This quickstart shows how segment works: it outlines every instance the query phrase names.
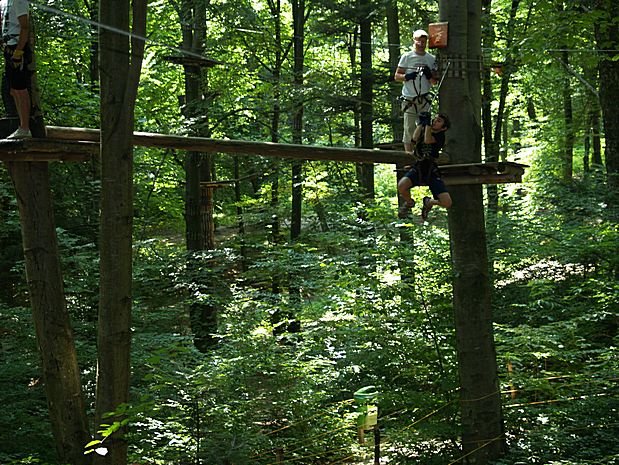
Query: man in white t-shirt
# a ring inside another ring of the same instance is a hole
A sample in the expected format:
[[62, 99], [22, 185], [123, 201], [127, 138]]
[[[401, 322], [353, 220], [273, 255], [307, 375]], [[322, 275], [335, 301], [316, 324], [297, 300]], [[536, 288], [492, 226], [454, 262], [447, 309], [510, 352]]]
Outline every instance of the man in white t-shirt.
[[30, 126], [29, 127], [31, 100], [29, 94], [30, 80], [30, 73], [28, 66], [32, 59], [32, 54], [29, 44], [30, 25], [29, 20], [29, 2], [25, 0], [0, 0], [1, 39], [4, 47], [5, 71], [11, 95], [15, 102], [19, 119], [19, 128], [7, 138], [21, 139], [31, 137]]
[[430, 98], [429, 93], [431, 88], [437, 81], [437, 66], [435, 57], [426, 51], [428, 33], [420, 29], [413, 32], [414, 49], [404, 54], [400, 57], [397, 69], [394, 75], [394, 80], [403, 83], [402, 92], [402, 110], [404, 114], [404, 131], [403, 140], [405, 151], [412, 152], [413, 148], [412, 137], [418, 122], [418, 113], [430, 111]]

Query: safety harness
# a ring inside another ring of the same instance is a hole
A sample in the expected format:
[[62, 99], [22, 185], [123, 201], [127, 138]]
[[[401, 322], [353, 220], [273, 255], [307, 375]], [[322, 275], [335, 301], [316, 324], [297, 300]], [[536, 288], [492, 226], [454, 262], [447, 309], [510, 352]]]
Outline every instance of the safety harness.
[[[398, 99], [399, 100], [406, 103], [402, 108], [402, 112], [404, 113], [410, 108], [414, 106], [415, 112], [418, 113], [420, 108], [427, 106], [425, 105], [431, 106], [435, 98], [437, 97], [446, 74], [451, 62], [447, 60], [447, 63], [435, 92], [428, 92], [421, 94], [419, 94], [412, 98], [403, 96], [399, 96]], [[419, 93], [416, 84], [416, 79], [413, 82], [413, 87], [416, 93]]]
[[0, 33], [1, 39], [1, 47], [4, 48], [12, 39], [19, 38], [19, 34], [8, 34], [9, 28], [10, 15], [10, 11], [13, 5], [13, 0], [8, 0], [6, 10], [6, 15], [2, 16], [2, 21]]

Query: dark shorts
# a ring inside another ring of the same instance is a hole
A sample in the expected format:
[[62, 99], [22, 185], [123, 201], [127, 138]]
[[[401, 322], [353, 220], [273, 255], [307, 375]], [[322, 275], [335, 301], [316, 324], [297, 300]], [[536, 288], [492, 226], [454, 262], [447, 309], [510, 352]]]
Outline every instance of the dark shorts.
[[9, 85], [10, 89], [19, 90], [30, 89], [30, 79], [31, 73], [29, 67], [32, 60], [32, 54], [29, 46], [27, 44], [24, 50], [24, 63], [21, 69], [13, 67], [11, 58], [14, 50], [15, 50], [15, 46], [5, 46], [4, 53], [6, 78]]
[[448, 192], [444, 183], [441, 178], [440, 170], [436, 164], [428, 160], [424, 160], [414, 165], [415, 166], [404, 175], [411, 180], [413, 186], [418, 186], [427, 185], [432, 193], [434, 198], [438, 199], [439, 194]]

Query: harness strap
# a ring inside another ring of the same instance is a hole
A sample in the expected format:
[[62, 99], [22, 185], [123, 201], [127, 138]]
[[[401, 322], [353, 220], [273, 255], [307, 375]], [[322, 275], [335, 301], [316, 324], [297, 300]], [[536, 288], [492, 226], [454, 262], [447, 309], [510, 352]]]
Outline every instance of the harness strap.
[[414, 106], [417, 113], [419, 109], [419, 105], [423, 106], [427, 104], [431, 104], [432, 100], [431, 95], [433, 95], [429, 92], [422, 94], [415, 96], [417, 97], [410, 98], [402, 96], [400, 98], [406, 102], [407, 102], [404, 108], [403, 107], [403, 112], [406, 112], [410, 107]]

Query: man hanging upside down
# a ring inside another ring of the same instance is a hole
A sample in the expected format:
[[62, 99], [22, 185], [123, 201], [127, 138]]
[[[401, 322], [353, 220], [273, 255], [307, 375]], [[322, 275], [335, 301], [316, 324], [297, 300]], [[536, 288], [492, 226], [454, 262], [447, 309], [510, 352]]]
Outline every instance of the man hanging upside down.
[[412, 167], [400, 180], [398, 184], [398, 190], [404, 201], [398, 212], [398, 218], [406, 218], [415, 204], [410, 192], [411, 188], [415, 186], [428, 185], [434, 198], [424, 197], [421, 213], [422, 220], [427, 220], [429, 211], [436, 205], [447, 209], [451, 207], [453, 201], [442, 180], [437, 162], [441, 149], [445, 143], [445, 132], [450, 128], [450, 122], [448, 116], [440, 112], [432, 121], [429, 113], [425, 112], [419, 115], [419, 123], [415, 129], [412, 139], [415, 146], [414, 153], [417, 159], [416, 163]]

